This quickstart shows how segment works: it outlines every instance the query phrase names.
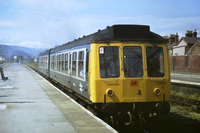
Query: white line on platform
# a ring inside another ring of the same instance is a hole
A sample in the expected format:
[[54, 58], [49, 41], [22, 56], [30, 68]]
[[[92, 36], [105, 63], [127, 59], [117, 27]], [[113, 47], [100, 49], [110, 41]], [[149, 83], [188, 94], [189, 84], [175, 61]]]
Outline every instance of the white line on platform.
[[171, 79], [171, 82], [178, 83], [188, 84], [192, 85], [196, 85], [200, 86], [200, 83], [196, 82], [189, 81], [177, 80]]

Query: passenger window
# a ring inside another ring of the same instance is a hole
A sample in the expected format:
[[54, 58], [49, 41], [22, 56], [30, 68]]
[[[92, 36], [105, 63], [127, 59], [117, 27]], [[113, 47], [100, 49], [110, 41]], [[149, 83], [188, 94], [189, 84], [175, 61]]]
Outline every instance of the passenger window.
[[55, 70], [55, 56], [52, 56], [52, 69]]
[[143, 77], [143, 67], [142, 52], [142, 48], [138, 46], [128, 46], [123, 48], [123, 52], [124, 58], [123, 57], [124, 63], [124, 76], [127, 77]]
[[161, 47], [148, 47], [146, 48], [147, 56], [147, 65], [148, 77], [164, 77], [165, 74], [164, 69], [164, 63], [163, 48]]
[[77, 57], [77, 53], [75, 51], [72, 56], [72, 75], [75, 76], [76, 76], [76, 66], [77, 62], [76, 64]]
[[63, 53], [62, 56], [62, 72], [65, 72], [65, 63], [64, 65], [65, 58]]
[[72, 72], [71, 67], [71, 54], [69, 54], [69, 68], [68, 73], [70, 76]]
[[83, 80], [84, 78], [84, 74], [85, 76], [84, 71], [84, 51], [80, 51], [78, 57], [79, 55], [78, 60], [78, 77], [82, 78]]
[[53, 56], [50, 56], [50, 69], [53, 69]]
[[56, 64], [56, 60], [54, 55], [52, 61], [53, 59], [53, 70], [55, 70]]
[[57, 71], [59, 71], [59, 55], [57, 55]]
[[103, 78], [115, 78], [120, 76], [119, 58], [119, 48], [117, 47], [100, 47], [99, 49], [100, 65], [100, 77]]
[[62, 62], [61, 55], [59, 55], [59, 71], [61, 71], [62, 66]]
[[47, 69], [47, 65], [48, 61], [47, 63], [47, 57], [45, 57], [45, 66]]
[[69, 74], [68, 73], [68, 53], [66, 53], [65, 56], [65, 73]]

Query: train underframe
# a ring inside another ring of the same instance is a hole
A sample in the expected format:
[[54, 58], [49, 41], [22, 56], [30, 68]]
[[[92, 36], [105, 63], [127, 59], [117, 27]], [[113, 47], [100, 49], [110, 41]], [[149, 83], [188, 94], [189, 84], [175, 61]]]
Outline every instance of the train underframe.
[[142, 126], [149, 117], [155, 115], [155, 114], [164, 115], [170, 112], [170, 107], [169, 103], [165, 101], [160, 101], [162, 102], [154, 102], [136, 103], [112, 103], [96, 104], [95, 107], [100, 111], [104, 118], [108, 123], [114, 127], [123, 126], [129, 126], [131, 125]]

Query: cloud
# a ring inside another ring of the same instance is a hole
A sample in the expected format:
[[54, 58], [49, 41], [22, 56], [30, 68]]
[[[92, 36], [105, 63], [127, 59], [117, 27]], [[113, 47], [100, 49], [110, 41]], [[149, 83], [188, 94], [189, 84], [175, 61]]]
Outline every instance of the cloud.
[[[4, 27], [5, 30], [5, 26], [9, 27], [13, 25], [12, 30], [7, 28], [6, 31], [2, 31], [0, 31], [6, 39], [5, 41], [9, 42], [13, 44], [18, 44], [24, 45], [21, 42], [40, 42], [40, 44], [36, 43], [35, 47], [41, 47], [43, 43], [45, 45], [42, 47], [50, 47], [61, 44], [65, 43], [74, 39], [80, 35], [80, 27], [78, 24], [79, 20], [74, 18], [74, 12], [82, 9], [81, 3], [76, 0], [71, 1], [69, 0], [53, 0], [49, 1], [33, 0], [20, 0], [21, 9], [16, 7], [12, 10], [16, 11], [14, 13], [15, 18], [9, 18], [13, 21], [5, 21], [0, 19], [0, 26]], [[31, 43], [26, 46], [32, 47]], [[11, 38], [13, 38], [11, 42]]]
[[[18, 46], [24, 46], [24, 47], [36, 48], [37, 45], [37, 48], [45, 48], [46, 44], [40, 42], [31, 42], [29, 41], [29, 42], [21, 42], [18, 44]], [[17, 44], [16, 45], [17, 45]]]
[[9, 43], [5, 43], [5, 45], [12, 45]]
[[0, 27], [14, 26], [15, 26], [15, 23], [12, 21], [0, 20]]
[[42, 0], [21, 0], [22, 4], [28, 8], [30, 10], [39, 11], [52, 12], [56, 13], [60, 12], [66, 14], [71, 13], [72, 9], [74, 11], [79, 10], [85, 7], [83, 5], [79, 0], [48, 0], [50, 1]]

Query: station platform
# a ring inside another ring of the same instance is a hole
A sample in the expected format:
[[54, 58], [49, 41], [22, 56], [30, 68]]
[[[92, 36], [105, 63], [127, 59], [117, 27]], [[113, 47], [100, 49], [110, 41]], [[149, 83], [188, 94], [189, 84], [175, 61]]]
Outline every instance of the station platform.
[[107, 133], [118, 132], [108, 125], [78, 104], [60, 91], [39, 75], [27, 67], [22, 64], [10, 64], [3, 67], [5, 76], [8, 77], [8, 80], [4, 81], [0, 79], [0, 133]]
[[173, 83], [177, 83], [184, 84], [193, 85], [200, 86], [200, 74], [192, 74], [178, 73], [171, 73], [171, 82]]

